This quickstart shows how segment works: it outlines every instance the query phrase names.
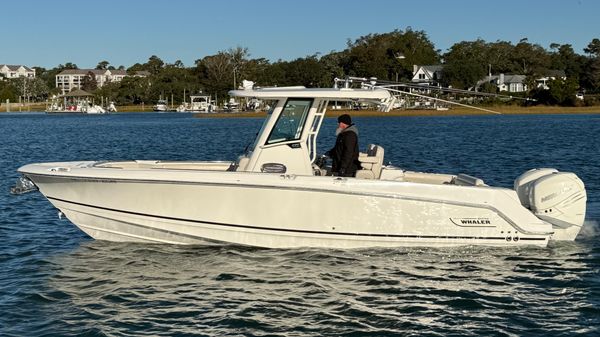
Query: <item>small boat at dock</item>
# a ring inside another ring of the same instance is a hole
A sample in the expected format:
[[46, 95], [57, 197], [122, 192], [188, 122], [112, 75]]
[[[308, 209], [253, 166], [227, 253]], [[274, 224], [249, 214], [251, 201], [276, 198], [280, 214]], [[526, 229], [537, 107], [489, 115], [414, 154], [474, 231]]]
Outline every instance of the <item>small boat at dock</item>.
[[153, 111], [158, 112], [166, 112], [169, 110], [168, 107], [168, 103], [166, 100], [160, 99], [159, 99], [155, 105], [153, 107]]
[[197, 112], [204, 112], [206, 113], [211, 112], [215, 112], [214, 104], [210, 95], [191, 95], [189, 103], [185, 102], [176, 109], [177, 112], [188, 112], [192, 113]]

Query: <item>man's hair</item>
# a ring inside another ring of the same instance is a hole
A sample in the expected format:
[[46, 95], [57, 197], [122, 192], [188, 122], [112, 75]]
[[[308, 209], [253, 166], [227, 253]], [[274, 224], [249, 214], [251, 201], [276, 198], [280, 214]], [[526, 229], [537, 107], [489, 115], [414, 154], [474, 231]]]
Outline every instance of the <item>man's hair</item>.
[[340, 122], [343, 123], [347, 125], [351, 125], [352, 123], [351, 116], [348, 114], [342, 114], [344, 115], [340, 115], [337, 120], [339, 124]]

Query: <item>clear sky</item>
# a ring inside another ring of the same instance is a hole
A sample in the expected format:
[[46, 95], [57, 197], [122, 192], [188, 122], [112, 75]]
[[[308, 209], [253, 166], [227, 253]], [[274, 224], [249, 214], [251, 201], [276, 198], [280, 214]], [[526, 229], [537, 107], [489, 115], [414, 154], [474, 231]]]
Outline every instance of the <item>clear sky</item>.
[[178, 60], [190, 67], [196, 60], [236, 46], [248, 47], [251, 58], [266, 58], [272, 61], [294, 59], [318, 53], [324, 54], [345, 49], [347, 41], [372, 33], [385, 33], [408, 27], [426, 32], [436, 48], [445, 52], [453, 43], [481, 38], [489, 42], [500, 40], [516, 43], [523, 37], [548, 49], [550, 43], [571, 44], [580, 55], [593, 38], [600, 38], [600, 0], [508, 0], [498, 1], [476, 0], [408, 0], [150, 0], [0, 0], [0, 64], [18, 64], [51, 68], [67, 62], [75, 63], [81, 68], [94, 68], [99, 61], [107, 60], [112, 65], [129, 67], [137, 62], [144, 63], [154, 54], [170, 64]]

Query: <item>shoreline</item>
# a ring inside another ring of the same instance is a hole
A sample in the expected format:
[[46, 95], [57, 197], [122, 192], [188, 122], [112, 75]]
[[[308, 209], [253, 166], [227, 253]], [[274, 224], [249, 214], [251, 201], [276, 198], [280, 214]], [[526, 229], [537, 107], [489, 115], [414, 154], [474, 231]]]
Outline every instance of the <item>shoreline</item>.
[[[327, 110], [327, 117], [337, 117], [343, 114], [349, 114], [355, 117], [408, 117], [431, 116], [459, 116], [482, 115], [495, 115], [494, 113], [465, 107], [459, 107], [446, 110], [421, 109], [401, 110], [393, 110], [389, 112], [383, 112], [375, 110]], [[491, 110], [503, 115], [528, 115], [575, 114], [600, 114], [600, 106], [580, 107], [539, 106], [531, 107], [505, 106], [498, 106], [496, 107], [482, 107], [485, 109]], [[195, 113], [193, 117], [204, 118], [251, 118], [266, 117], [266, 112], [262, 111], [260, 112], [249, 112], [227, 113], [222, 112], [212, 113]]]
[[[600, 106], [571, 107], [549, 106], [534, 106], [530, 107], [512, 106], [487, 106], [483, 107], [477, 106], [476, 108], [458, 107], [454, 107], [447, 110], [421, 109], [397, 110], [393, 110], [389, 112], [382, 112], [375, 110], [327, 110], [327, 117], [335, 117], [346, 113], [356, 117], [407, 117], [430, 116], [458, 116], [481, 115], [495, 115], [491, 112], [475, 109], [480, 108], [494, 111], [500, 114], [513, 115], [519, 115], [538, 114], [542, 115], [561, 114], [600, 114]], [[261, 111], [257, 112], [239, 112], [191, 113], [194, 117], [203, 118], [257, 118], [266, 116], [266, 112]], [[119, 113], [152, 113], [151, 107], [145, 105], [143, 111], [141, 106], [125, 106], [117, 107]], [[19, 111], [13, 107], [8, 113], [19, 113], [44, 112], [45, 105], [42, 107], [29, 107], [29, 109]], [[0, 109], [0, 114], [6, 113], [3, 105]]]

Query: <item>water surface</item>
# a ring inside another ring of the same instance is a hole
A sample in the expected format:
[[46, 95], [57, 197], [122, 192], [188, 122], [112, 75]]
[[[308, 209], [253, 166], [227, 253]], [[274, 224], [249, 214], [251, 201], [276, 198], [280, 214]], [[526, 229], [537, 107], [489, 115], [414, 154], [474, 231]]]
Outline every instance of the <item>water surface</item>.
[[[154, 159], [171, 160], [234, 160], [251, 140], [263, 121], [259, 119], [196, 119], [187, 114], [118, 114], [106, 116], [51, 116], [40, 114], [0, 114], [0, 285], [0, 336], [124, 336], [145, 335], [168, 336], [311, 336], [474, 335], [511, 336], [542, 335], [600, 335], [600, 237], [598, 229], [600, 214], [600, 152], [597, 137], [600, 133], [600, 116], [592, 115], [356, 118], [362, 147], [374, 142], [385, 147], [386, 162], [411, 170], [431, 172], [465, 173], [483, 178], [488, 184], [511, 187], [515, 177], [533, 167], [551, 167], [577, 173], [587, 185], [588, 211], [585, 229], [575, 242], [554, 243], [546, 248], [501, 249], [488, 247], [367, 249], [357, 250], [301, 249], [281, 250], [228, 246], [213, 247], [128, 244], [93, 241], [64, 219], [60, 220], [55, 209], [38, 192], [14, 197], [7, 192], [18, 176], [15, 169], [27, 163], [48, 161]], [[333, 145], [335, 121], [327, 118], [318, 145], [323, 152]]]

